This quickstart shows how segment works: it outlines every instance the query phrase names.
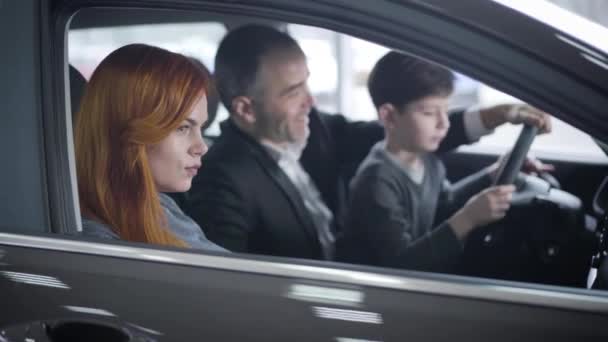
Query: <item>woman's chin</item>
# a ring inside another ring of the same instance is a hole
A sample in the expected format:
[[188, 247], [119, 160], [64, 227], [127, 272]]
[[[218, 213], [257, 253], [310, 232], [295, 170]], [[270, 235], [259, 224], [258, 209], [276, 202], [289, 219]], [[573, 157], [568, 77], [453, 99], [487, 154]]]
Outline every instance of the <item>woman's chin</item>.
[[191, 186], [191, 181], [187, 182], [189, 183], [182, 185], [184, 186], [179, 187], [177, 191], [175, 192], [186, 192], [190, 190]]
[[180, 193], [189, 191], [191, 187], [192, 181], [190, 178], [188, 181], [185, 181], [179, 184], [173, 184], [175, 185], [165, 187], [160, 190], [160, 192], [171, 193]]

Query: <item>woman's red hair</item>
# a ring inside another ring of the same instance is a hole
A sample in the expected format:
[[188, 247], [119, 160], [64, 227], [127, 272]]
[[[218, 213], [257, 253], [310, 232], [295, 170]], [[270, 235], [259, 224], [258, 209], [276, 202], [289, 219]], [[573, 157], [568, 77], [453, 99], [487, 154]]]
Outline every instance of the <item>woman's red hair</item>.
[[209, 76], [186, 57], [160, 48], [139, 44], [133, 44], [119, 48], [106, 57], [95, 70], [85, 91], [76, 120], [75, 133], [76, 162], [81, 212], [83, 217], [106, 224], [124, 240], [178, 246], [186, 246], [185, 242], [177, 238], [168, 228], [148, 161], [146, 147], [158, 143], [176, 129], [187, 117], [196, 103], [205, 95], [209, 85]]

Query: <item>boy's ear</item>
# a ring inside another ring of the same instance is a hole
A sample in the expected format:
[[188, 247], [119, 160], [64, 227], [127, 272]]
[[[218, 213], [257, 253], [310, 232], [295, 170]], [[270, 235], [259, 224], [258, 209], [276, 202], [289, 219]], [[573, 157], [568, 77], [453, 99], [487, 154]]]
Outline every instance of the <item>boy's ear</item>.
[[231, 104], [232, 106], [232, 111], [236, 118], [243, 122], [251, 125], [255, 123], [256, 119], [255, 110], [251, 98], [246, 96], [238, 96], [233, 99]]
[[396, 109], [393, 105], [389, 103], [385, 103], [378, 107], [378, 116], [380, 121], [386, 129], [387, 128], [393, 128], [394, 126], [395, 121]]

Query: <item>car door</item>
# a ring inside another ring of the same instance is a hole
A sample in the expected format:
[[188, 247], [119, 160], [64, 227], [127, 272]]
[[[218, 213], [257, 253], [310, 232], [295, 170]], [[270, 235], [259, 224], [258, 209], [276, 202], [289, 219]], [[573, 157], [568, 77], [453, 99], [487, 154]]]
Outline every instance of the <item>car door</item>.
[[[9, 75], [0, 79], [4, 109], [0, 153], [7, 161], [2, 168], [3, 192], [0, 220], [0, 340], [130, 340], [141, 341], [166, 340], [327, 340], [332, 341], [471, 340], [605, 340], [607, 333], [608, 296], [601, 292], [343, 264], [247, 255], [225, 255], [82, 239], [57, 233], [77, 231], [78, 219], [75, 178], [71, 164], [71, 130], [66, 94], [65, 29], [70, 16], [82, 6], [135, 7], [197, 11], [304, 22], [355, 34], [399, 48], [408, 46], [423, 55], [461, 66], [489, 81], [520, 92], [532, 90], [521, 86], [515, 77], [499, 78], [491, 66], [499, 60], [507, 69], [518, 70], [516, 61], [511, 63], [500, 52], [505, 49], [513, 56], [541, 67], [534, 75], [536, 83], [548, 86], [543, 95], [559, 93], [542, 73], [562, 77], [589, 100], [603, 105], [608, 100], [599, 92], [566, 77], [564, 72], [490, 39], [491, 35], [470, 28], [430, 7], [416, 2], [363, 1], [359, 2], [207, 1], [33, 1], [0, 2], [0, 38], [6, 48], [0, 58]], [[499, 52], [484, 56], [491, 60], [475, 63], [465, 62], [472, 52], [464, 48], [440, 58], [431, 48], [447, 53], [460, 39], [468, 49], [498, 48]], [[541, 95], [536, 103], [555, 109], [565, 104]], [[600, 124], [590, 131], [606, 137], [607, 124]], [[567, 107], [580, 109], [581, 101], [568, 104], [558, 112], [565, 115]], [[488, 5], [470, 0], [464, 4], [478, 4], [481, 12]], [[577, 113], [577, 122], [585, 122], [586, 116]], [[426, 39], [423, 45], [415, 37]]]
[[2, 233], [0, 288], [4, 304], [0, 314], [3, 336], [8, 341], [25, 339], [45, 341], [108, 340], [134, 341], [181, 340], [248, 340], [390, 341], [411, 338], [418, 340], [449, 340], [464, 338], [476, 340], [512, 340], [515, 336], [527, 340], [547, 339], [565, 341], [580, 337], [597, 338], [606, 337], [605, 317], [601, 315], [607, 299], [573, 293], [555, 293], [542, 289], [511, 287], [509, 292], [500, 289], [504, 284], [445, 277], [410, 276], [337, 264], [330, 265], [260, 258], [202, 254], [51, 238], [21, 236]]

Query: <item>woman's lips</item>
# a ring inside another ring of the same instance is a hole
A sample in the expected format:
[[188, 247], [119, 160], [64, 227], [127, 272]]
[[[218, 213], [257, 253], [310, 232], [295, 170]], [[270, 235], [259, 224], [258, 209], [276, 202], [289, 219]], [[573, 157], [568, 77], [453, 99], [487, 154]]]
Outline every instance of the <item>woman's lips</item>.
[[189, 167], [185, 168], [186, 171], [188, 175], [192, 177], [196, 176], [200, 167], [201, 166], [191, 166], [193, 167]]

